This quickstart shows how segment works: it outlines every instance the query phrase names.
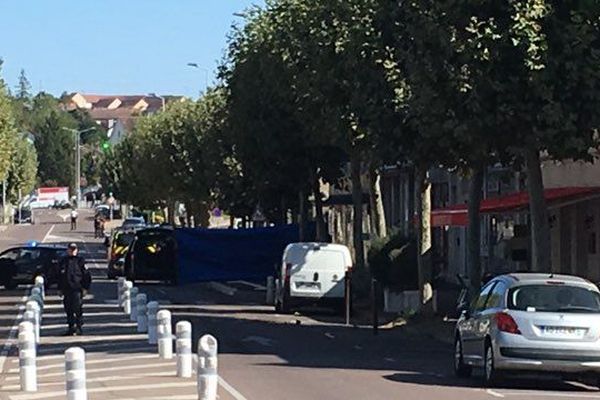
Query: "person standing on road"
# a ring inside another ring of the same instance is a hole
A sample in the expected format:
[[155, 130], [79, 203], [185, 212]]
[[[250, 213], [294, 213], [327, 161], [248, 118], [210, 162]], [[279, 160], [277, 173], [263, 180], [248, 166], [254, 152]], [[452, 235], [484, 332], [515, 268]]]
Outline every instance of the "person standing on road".
[[83, 322], [82, 313], [82, 300], [89, 289], [91, 284], [91, 275], [85, 266], [85, 260], [78, 255], [78, 249], [77, 244], [71, 243], [68, 247], [67, 251], [68, 255], [61, 260], [59, 264], [59, 288], [63, 296], [63, 303], [65, 311], [67, 317], [68, 329], [66, 333], [67, 336], [82, 334], [82, 326]]
[[77, 222], [78, 214], [77, 210], [73, 208], [70, 214], [71, 222], [71, 230], [76, 230], [77, 228]]

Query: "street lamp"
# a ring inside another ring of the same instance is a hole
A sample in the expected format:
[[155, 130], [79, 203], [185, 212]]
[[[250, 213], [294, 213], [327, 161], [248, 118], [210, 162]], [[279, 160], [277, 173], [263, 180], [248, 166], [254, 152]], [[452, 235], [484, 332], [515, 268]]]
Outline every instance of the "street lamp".
[[205, 90], [208, 89], [208, 79], [209, 73], [208, 69], [202, 67], [197, 63], [193, 62], [189, 62], [188, 61], [187, 66], [190, 67], [203, 71], [205, 76]]
[[76, 158], [75, 162], [76, 174], [75, 188], [76, 194], [77, 206], [78, 208], [81, 201], [81, 186], [80, 188], [81, 180], [81, 147], [80, 143], [81, 139], [81, 134], [87, 132], [91, 131], [96, 130], [96, 127], [91, 127], [83, 130], [79, 130], [72, 128], [62, 127], [63, 130], [69, 131], [75, 133], [76, 137]]
[[153, 92], [148, 94], [151, 98], [152, 97], [158, 98], [162, 100], [162, 110], [164, 113], [165, 109], [165, 105], [166, 106], [165, 102], [165, 98], [164, 97], [157, 94]]

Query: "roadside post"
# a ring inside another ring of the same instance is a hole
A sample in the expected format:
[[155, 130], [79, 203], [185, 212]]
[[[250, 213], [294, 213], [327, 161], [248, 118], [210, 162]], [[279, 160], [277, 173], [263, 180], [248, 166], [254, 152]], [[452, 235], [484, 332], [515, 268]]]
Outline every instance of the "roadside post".
[[377, 281], [374, 277], [371, 281], [372, 304], [372, 313], [373, 333], [374, 335], [378, 335], [378, 304], [377, 306], [378, 293], [377, 288], [378, 290], [378, 283]]
[[32, 326], [28, 322], [24, 322], [19, 325], [18, 343], [19, 357], [19, 370], [20, 386], [22, 391], [31, 392], [37, 391], [36, 351], [35, 333]]
[[128, 281], [125, 282], [125, 287], [123, 293], [123, 310], [126, 315], [130, 316], [132, 308], [131, 303], [131, 290], [133, 286], [132, 282]]
[[352, 293], [351, 288], [352, 282], [351, 275], [351, 271], [347, 270], [345, 274], [344, 280], [345, 286], [344, 284], [345, 294], [345, 322], [346, 326], [350, 325], [351, 312], [352, 302]]
[[136, 287], [132, 287], [130, 290], [131, 307], [130, 314], [130, 321], [136, 322], [137, 320], [137, 296], [139, 293], [139, 289]]
[[32, 329], [32, 331], [34, 335], [34, 341], [36, 337], [37, 326], [36, 321], [36, 316], [34, 311], [30, 310], [24, 312], [23, 317], [23, 321], [31, 323]]
[[192, 366], [193, 362], [192, 351], [192, 326], [190, 322], [186, 321], [181, 321], [176, 324], [176, 352], [177, 356], [176, 360], [177, 376], [181, 378], [191, 378], [193, 370]]
[[218, 376], [217, 372], [218, 362], [218, 343], [216, 338], [211, 335], [205, 335], [198, 341], [198, 363], [197, 370], [198, 400], [217, 400]]
[[274, 287], [275, 285], [273, 276], [269, 276], [268, 278], [267, 276], [266, 293], [266, 304], [269, 305], [273, 305], [274, 303]]
[[43, 309], [44, 303], [44, 299], [43, 297], [41, 288], [37, 287], [33, 287], [31, 291], [30, 297], [31, 297], [40, 304], [40, 309]]
[[123, 289], [126, 279], [125, 277], [119, 277], [117, 283], [117, 296], [118, 304], [120, 305], [122, 301], [122, 295]]
[[35, 335], [35, 339], [36, 343], [40, 343], [40, 335], [41, 315], [40, 308], [37, 302], [31, 300], [26, 303], [26, 312], [32, 312], [34, 316], [34, 325], [33, 323], [34, 328], [33, 330]]
[[65, 367], [67, 400], [87, 400], [86, 376], [85, 365], [85, 351], [81, 348], [77, 347], [73, 347], [65, 350]]
[[148, 329], [147, 327], [148, 337], [148, 344], [157, 344], [157, 316], [159, 305], [157, 301], [152, 301], [147, 303], [147, 321]]
[[147, 304], [147, 298], [146, 294], [142, 293], [137, 295], [136, 301], [137, 305], [137, 333], [146, 333], [148, 329], [147, 322], [148, 322], [146, 312], [147, 314], [146, 302]]
[[158, 351], [160, 359], [173, 359], [173, 340], [171, 322], [171, 315], [170, 311], [166, 310], [160, 310], [157, 314], [157, 322], [158, 344]]
[[45, 300], [45, 281], [43, 277], [38, 275], [35, 279], [35, 287], [38, 287], [40, 290], [42, 299]]

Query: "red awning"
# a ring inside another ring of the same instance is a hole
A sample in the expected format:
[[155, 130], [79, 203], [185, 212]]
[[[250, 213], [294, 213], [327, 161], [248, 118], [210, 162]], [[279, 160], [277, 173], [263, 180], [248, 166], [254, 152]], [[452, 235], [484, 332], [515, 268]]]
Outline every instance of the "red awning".
[[[480, 209], [481, 213], [486, 213], [497, 214], [511, 212], [515, 212], [527, 209], [529, 205], [529, 197], [527, 192], [518, 192], [504, 196], [486, 199], [482, 201]], [[548, 205], [554, 205], [558, 203], [563, 202], [581, 199], [596, 195], [600, 196], [600, 187], [565, 187], [557, 188], [545, 189], [544, 194]], [[450, 226], [466, 226], [468, 223], [468, 213], [467, 204], [461, 204], [441, 209], [433, 210], [431, 214], [431, 222], [433, 227]]]

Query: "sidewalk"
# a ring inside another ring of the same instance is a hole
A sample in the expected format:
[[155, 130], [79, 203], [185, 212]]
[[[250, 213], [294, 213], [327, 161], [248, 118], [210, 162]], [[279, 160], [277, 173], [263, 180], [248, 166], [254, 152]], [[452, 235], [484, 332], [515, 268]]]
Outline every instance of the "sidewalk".
[[[87, 385], [89, 400], [124, 400], [128, 399], [161, 400], [176, 400], [197, 399], [196, 378], [185, 379], [177, 378], [175, 374], [175, 360], [162, 360], [158, 358], [156, 345], [148, 345], [147, 334], [136, 334], [136, 324], [121, 312], [113, 299], [107, 298], [107, 294], [113, 294], [116, 299], [116, 282], [101, 282], [95, 284], [94, 291], [102, 295], [86, 300], [84, 308], [84, 336], [76, 337], [66, 337], [62, 336], [66, 328], [61, 299], [57, 295], [47, 296], [43, 318], [41, 343], [38, 348], [37, 368], [38, 378], [38, 392], [32, 393], [20, 392], [18, 360], [14, 346], [5, 366], [6, 373], [0, 378], [0, 399], [12, 400], [65, 399], [64, 351], [72, 346], [79, 346], [86, 350]], [[227, 393], [220, 393], [220, 399], [226, 399]]]

